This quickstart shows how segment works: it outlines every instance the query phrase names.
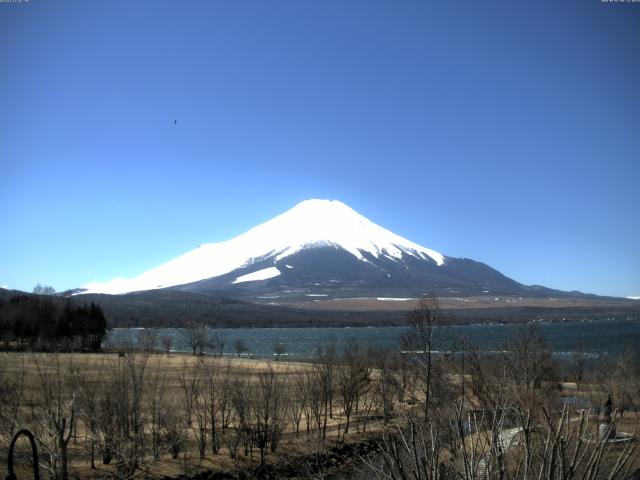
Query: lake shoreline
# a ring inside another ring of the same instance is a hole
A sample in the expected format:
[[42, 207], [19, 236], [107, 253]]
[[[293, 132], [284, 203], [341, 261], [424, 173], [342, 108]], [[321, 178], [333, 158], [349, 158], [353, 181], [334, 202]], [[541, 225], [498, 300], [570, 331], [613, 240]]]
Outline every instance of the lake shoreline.
[[[355, 342], [365, 348], [399, 351], [402, 337], [408, 330], [407, 325], [395, 326], [343, 327], [304, 327], [212, 328], [202, 326], [203, 334], [213, 340], [217, 338], [223, 340], [222, 352], [227, 355], [254, 356], [260, 358], [284, 359], [288, 357], [301, 358], [310, 358], [326, 348], [335, 348], [339, 351], [350, 342]], [[576, 320], [531, 322], [529, 326], [539, 329], [550, 349], [558, 355], [579, 351], [602, 354], [621, 352], [640, 341], [640, 319], [623, 319], [602, 318]], [[456, 352], [473, 345], [483, 352], [500, 351], [512, 336], [527, 325], [513, 323], [483, 323], [464, 325], [441, 325], [436, 327], [434, 349], [443, 352]], [[162, 351], [190, 352], [192, 348], [188, 346], [187, 328], [167, 328], [163, 329], [138, 327], [111, 329], [103, 342], [103, 348], [112, 348], [124, 345], [138, 345], [140, 340], [148, 341], [151, 335], [155, 350]], [[219, 353], [212, 346], [208, 353]]]

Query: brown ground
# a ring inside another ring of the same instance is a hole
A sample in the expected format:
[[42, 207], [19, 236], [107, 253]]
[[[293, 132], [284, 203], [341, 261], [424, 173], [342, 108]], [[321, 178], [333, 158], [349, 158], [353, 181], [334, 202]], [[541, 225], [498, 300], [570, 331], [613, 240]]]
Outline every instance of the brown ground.
[[[565, 308], [582, 307], [619, 307], [623, 305], [633, 305], [633, 302], [622, 299], [616, 299], [600, 298], [596, 299], [586, 298], [530, 298], [514, 296], [488, 295], [469, 297], [438, 297], [439, 306], [443, 309], [483, 309], [511, 307]], [[375, 298], [347, 298], [327, 299], [316, 298], [308, 300], [289, 304], [295, 307], [322, 310], [338, 310], [361, 311], [377, 310], [398, 311], [405, 311], [413, 309], [417, 306], [418, 299], [382, 300]]]

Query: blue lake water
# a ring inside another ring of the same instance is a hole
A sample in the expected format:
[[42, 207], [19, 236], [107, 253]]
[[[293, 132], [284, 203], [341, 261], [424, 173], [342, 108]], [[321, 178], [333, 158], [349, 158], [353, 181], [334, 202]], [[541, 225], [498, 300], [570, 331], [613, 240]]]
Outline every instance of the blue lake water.
[[[213, 329], [209, 331], [225, 338], [225, 353], [233, 354], [236, 340], [241, 339], [247, 348], [247, 355], [258, 357], [269, 357], [274, 355], [274, 346], [281, 343], [289, 358], [312, 358], [318, 349], [334, 343], [339, 351], [349, 341], [355, 341], [363, 347], [401, 349], [401, 336], [408, 332], [407, 327], [368, 327], [364, 328], [293, 328], [241, 329]], [[539, 324], [538, 328], [544, 336], [548, 346], [557, 356], [570, 355], [575, 352], [579, 341], [585, 351], [597, 354], [617, 354], [627, 348], [640, 349], [640, 320], [594, 320]], [[434, 349], [442, 351], [458, 351], [461, 337], [484, 351], [497, 351], [502, 349], [507, 342], [523, 326], [486, 324], [458, 326], [436, 327], [434, 338]], [[145, 329], [112, 329], [103, 342], [104, 347], [125, 343], [136, 344], [138, 337]], [[182, 329], [157, 329], [158, 338], [165, 336], [172, 337], [171, 349], [175, 351], [189, 351]], [[162, 348], [159, 341], [157, 349]]]

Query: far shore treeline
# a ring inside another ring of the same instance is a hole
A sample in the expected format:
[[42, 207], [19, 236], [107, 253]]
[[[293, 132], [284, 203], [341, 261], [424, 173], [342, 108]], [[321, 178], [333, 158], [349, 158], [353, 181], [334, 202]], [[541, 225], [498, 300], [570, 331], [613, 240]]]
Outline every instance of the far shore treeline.
[[6, 301], [0, 300], [0, 346], [6, 350], [21, 350], [25, 349], [46, 351], [50, 350], [63, 351], [99, 351], [107, 328], [105, 316], [100, 306], [93, 303], [74, 304], [71, 300], [49, 295], [22, 294], [13, 296]]

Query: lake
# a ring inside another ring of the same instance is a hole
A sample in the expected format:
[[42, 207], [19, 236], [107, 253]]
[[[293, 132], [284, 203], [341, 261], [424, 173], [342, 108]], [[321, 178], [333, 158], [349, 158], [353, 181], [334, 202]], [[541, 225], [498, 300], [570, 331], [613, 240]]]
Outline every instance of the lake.
[[[247, 347], [247, 355], [258, 357], [273, 357], [275, 344], [282, 344], [288, 358], [303, 359], [314, 357], [318, 348], [335, 343], [338, 351], [349, 341], [354, 341], [365, 347], [386, 348], [400, 350], [400, 338], [408, 331], [406, 327], [367, 327], [363, 328], [296, 328], [216, 329], [209, 330], [225, 338], [225, 353], [234, 354], [234, 344], [239, 338]], [[555, 323], [542, 323], [537, 325], [549, 346], [556, 356], [571, 356], [580, 341], [585, 352], [596, 354], [616, 354], [627, 348], [637, 349], [640, 344], [640, 320], [593, 320]], [[461, 338], [478, 346], [481, 351], [500, 351], [505, 344], [522, 326], [507, 324], [503, 325], [485, 324], [474, 325], [436, 327], [434, 338], [434, 349], [441, 351], [457, 351]], [[102, 344], [107, 347], [125, 343], [135, 344], [143, 329], [112, 329]], [[171, 349], [178, 352], [189, 351], [182, 329], [157, 329], [158, 338], [165, 336], [172, 337]], [[159, 341], [156, 348], [162, 349]]]

